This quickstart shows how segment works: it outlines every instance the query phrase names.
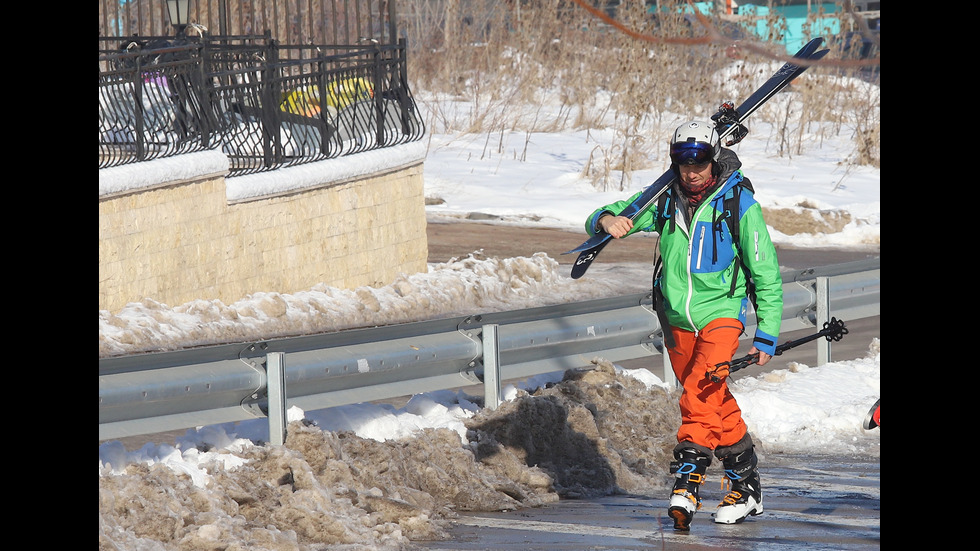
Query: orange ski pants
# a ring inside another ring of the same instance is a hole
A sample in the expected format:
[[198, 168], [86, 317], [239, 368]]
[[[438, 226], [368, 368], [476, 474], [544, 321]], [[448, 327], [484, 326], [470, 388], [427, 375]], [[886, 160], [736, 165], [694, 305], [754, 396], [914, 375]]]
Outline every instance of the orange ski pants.
[[676, 437], [679, 443], [689, 441], [712, 450], [722, 446], [731, 446], [738, 442], [747, 432], [747, 427], [742, 418], [740, 409], [727, 384], [727, 378], [718, 383], [712, 382], [706, 375], [707, 369], [719, 363], [731, 360], [738, 347], [738, 338], [745, 329], [739, 320], [731, 318], [719, 318], [711, 322], [699, 333], [671, 327], [675, 347], [668, 350], [673, 372], [684, 388], [679, 401], [682, 421]]

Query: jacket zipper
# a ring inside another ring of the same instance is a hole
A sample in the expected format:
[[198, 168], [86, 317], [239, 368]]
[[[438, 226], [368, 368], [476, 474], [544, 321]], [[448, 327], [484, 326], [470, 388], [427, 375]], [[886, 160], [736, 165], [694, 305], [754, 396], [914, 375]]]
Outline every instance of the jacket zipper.
[[698, 237], [697, 267], [700, 271], [701, 267], [703, 258], [703, 247], [705, 236], [705, 228], [702, 224], [701, 230]]
[[[689, 244], [688, 251], [688, 258], [686, 263], [687, 277], [687, 295], [685, 305], [685, 312], [689, 325], [694, 328], [695, 338], [699, 335], [700, 332], [693, 320], [690, 309], [691, 303], [693, 299], [693, 277], [691, 269], [691, 257], [694, 247], [694, 240], [692, 239]], [[705, 228], [702, 224], [698, 239], [698, 259], [697, 266], [699, 270], [701, 266], [703, 245], [704, 241]], [[701, 204], [691, 218], [691, 226], [695, 227], [702, 210], [712, 202], [714, 198]]]

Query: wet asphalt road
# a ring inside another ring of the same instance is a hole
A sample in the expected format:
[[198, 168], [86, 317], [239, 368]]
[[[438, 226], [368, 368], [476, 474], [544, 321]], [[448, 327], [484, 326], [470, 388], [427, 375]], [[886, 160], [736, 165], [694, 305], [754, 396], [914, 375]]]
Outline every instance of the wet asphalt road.
[[690, 532], [675, 531], [667, 514], [668, 495], [623, 495], [587, 500], [565, 500], [549, 506], [510, 512], [460, 514], [451, 531], [452, 541], [418, 542], [420, 549], [447, 550], [648, 550], [702, 551], [728, 549], [750, 551], [802, 549], [820, 551], [867, 550], [880, 549], [880, 466], [877, 458], [827, 457], [771, 455], [760, 458], [765, 512], [736, 525], [716, 525], [710, 516], [723, 493], [717, 486], [718, 476], [710, 477], [702, 488], [703, 507], [695, 517]]

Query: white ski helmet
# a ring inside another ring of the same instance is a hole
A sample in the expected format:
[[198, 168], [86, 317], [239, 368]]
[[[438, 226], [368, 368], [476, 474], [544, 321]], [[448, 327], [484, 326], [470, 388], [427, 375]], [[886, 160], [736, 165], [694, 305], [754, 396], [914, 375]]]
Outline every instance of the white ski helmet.
[[701, 164], [710, 160], [717, 161], [721, 152], [720, 139], [714, 123], [707, 121], [692, 120], [680, 125], [675, 131], [670, 148], [670, 156], [673, 163], [679, 165]]

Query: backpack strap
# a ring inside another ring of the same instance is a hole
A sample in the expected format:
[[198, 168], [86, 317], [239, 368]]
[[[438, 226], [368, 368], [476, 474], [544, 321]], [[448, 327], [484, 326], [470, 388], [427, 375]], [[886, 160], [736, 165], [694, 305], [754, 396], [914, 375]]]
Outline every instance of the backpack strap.
[[743, 177], [742, 181], [727, 192], [723, 202], [723, 218], [727, 223], [736, 248], [735, 268], [732, 279], [729, 297], [734, 296], [738, 275], [741, 271], [746, 279], [746, 295], [756, 308], [756, 299], [755, 286], [750, 274], [742, 259], [744, 253], [741, 248], [739, 236], [739, 231], [741, 214], [740, 209], [740, 191], [743, 186], [752, 191], [751, 181]]
[[668, 190], [667, 192], [661, 194], [658, 199], [657, 210], [657, 216], [665, 221], [662, 228], [665, 230], [668, 222], [672, 225], [672, 229], [674, 229], [676, 223], [673, 215], [672, 190]]
[[[663, 342], [666, 349], [675, 348], [675, 343], [667, 317], [664, 304], [664, 298], [660, 282], [663, 267], [662, 264], [662, 258], [659, 253], [659, 247], [657, 247], [657, 256], [655, 262], [653, 274], [653, 304], [663, 335]], [[669, 191], [660, 195], [658, 200], [657, 211], [657, 217], [664, 219], [668, 219], [661, 228], [661, 232], [665, 230], [668, 223], [675, 224], [672, 211], [668, 211], [668, 205], [672, 205], [669, 199], [671, 194]]]
[[659, 281], [662, 270], [662, 257], [658, 254], [655, 262], [653, 280], [653, 304], [663, 335], [663, 341], [665, 348], [670, 349], [675, 347], [675, 343], [666, 313], [662, 289]]

